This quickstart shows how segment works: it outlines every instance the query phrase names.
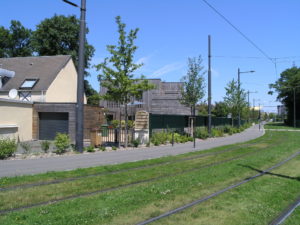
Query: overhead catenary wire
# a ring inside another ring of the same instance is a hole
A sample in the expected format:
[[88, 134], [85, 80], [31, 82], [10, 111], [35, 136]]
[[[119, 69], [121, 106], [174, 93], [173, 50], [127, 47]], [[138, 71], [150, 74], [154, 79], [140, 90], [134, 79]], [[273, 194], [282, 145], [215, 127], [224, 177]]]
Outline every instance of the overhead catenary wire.
[[205, 0], [201, 0], [209, 7], [224, 20], [235, 30], [243, 37], [254, 47], [260, 52], [269, 60], [274, 64], [275, 64], [274, 60], [264, 51], [248, 37], [239, 29], [231, 22], [221, 13], [218, 10]]

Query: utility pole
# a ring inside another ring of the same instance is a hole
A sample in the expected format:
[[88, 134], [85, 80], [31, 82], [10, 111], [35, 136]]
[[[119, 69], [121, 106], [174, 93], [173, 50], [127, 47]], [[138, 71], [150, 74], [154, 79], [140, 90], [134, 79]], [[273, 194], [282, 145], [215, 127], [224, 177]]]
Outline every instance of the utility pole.
[[240, 93], [241, 95], [240, 90], [240, 70], [238, 67], [238, 128], [240, 128], [241, 122], [240, 113], [241, 115], [240, 108]]
[[[248, 95], [248, 106], [249, 112], [248, 123], [250, 120], [250, 102], [249, 97], [250, 99], [250, 93], [257, 93], [257, 91], [253, 92], [250, 92], [249, 89], [247, 93]], [[254, 108], [254, 103], [253, 106]], [[253, 100], [254, 102], [254, 99]], [[253, 108], [253, 110], [254, 110], [254, 109]]]
[[86, 23], [86, 0], [81, 0], [81, 6], [78, 5], [68, 0], [61, 0], [64, 2], [75, 7], [80, 8], [80, 20], [79, 41], [78, 66], [77, 92], [76, 116], [76, 150], [82, 153], [83, 151], [83, 140], [84, 136], [83, 132], [84, 108], [84, 73], [85, 63], [84, 59], [85, 51], [85, 45]]
[[81, 11], [80, 18], [80, 25], [79, 42], [79, 46], [78, 73], [77, 94], [77, 119], [76, 128], [77, 132], [76, 133], [76, 147], [79, 152], [83, 152], [83, 140], [84, 136], [83, 132], [84, 108], [84, 70], [85, 64], [84, 60], [85, 50], [85, 45], [86, 23], [86, 0], [81, 0], [81, 4], [80, 11]]
[[259, 131], [261, 128], [261, 116], [260, 103], [259, 104]]
[[212, 36], [208, 35], [208, 132], [210, 137], [211, 135], [211, 97], [212, 99], [211, 94], [211, 37]]
[[85, 45], [86, 23], [86, 0], [81, 0], [81, 7], [76, 4], [68, 0], [61, 0], [66, 3], [78, 8], [80, 8], [80, 21], [79, 42], [78, 64], [78, 69], [77, 90], [77, 94], [76, 115], [76, 150], [82, 153], [83, 151], [83, 140], [84, 136], [83, 131], [84, 109], [84, 73], [85, 63], [84, 59], [85, 51]]
[[296, 92], [295, 94], [296, 90], [295, 92], [296, 88], [294, 86], [293, 91], [293, 96], [294, 94], [293, 99], [294, 97], [293, 101], [294, 105], [294, 111], [293, 109], [294, 113], [293, 111], [294, 115], [294, 125], [293, 123], [295, 129], [296, 127]]
[[240, 74], [243, 73], [251, 73], [255, 72], [254, 70], [241, 72], [239, 68], [238, 69], [238, 127], [240, 127], [241, 123], [241, 101], [240, 103], [241, 95], [240, 80]]
[[254, 112], [255, 108], [255, 99], [253, 97], [253, 108], [252, 113], [253, 119], [254, 121], [254, 115], [255, 117], [254, 113], [255, 111]]

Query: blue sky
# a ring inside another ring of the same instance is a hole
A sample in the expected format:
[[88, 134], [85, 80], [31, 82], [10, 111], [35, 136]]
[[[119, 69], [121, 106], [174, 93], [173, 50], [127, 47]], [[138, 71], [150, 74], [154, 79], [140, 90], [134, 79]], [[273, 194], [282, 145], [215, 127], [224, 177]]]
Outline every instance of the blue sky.
[[[149, 1], [143, 0], [87, 0], [87, 25], [90, 31], [87, 37], [89, 42], [96, 48], [96, 53], [91, 64], [98, 64], [107, 56], [106, 45], [117, 43], [117, 28], [114, 18], [118, 15], [122, 16], [122, 21], [126, 23], [128, 29], [138, 27], [140, 29], [136, 43], [138, 47], [135, 60], [146, 64], [137, 72], [149, 78], [160, 78], [164, 81], [178, 81], [187, 71], [187, 58], [200, 55], [203, 57], [203, 65], [207, 70], [207, 37], [210, 33], [212, 40], [212, 65], [213, 71], [212, 84], [213, 102], [222, 100], [225, 93], [224, 88], [229, 81], [237, 77], [238, 67], [242, 71], [255, 70], [255, 73], [241, 75], [242, 88], [252, 92], [256, 91], [259, 93], [250, 95], [251, 103], [253, 98], [260, 99], [265, 111], [274, 111], [277, 104], [275, 95], [271, 96], [267, 94], [268, 90], [268, 84], [274, 82], [282, 71], [292, 66], [294, 62], [297, 66], [300, 60], [299, 27], [300, 16], [299, 12], [300, 4], [299, 0], [225, 0], [206, 0], [218, 10], [272, 58], [277, 57], [277, 74], [273, 63], [264, 56], [221, 18], [200, 0], [153, 0]], [[1, 6], [0, 25], [8, 27], [12, 19], [21, 21], [24, 26], [34, 30], [36, 25], [43, 19], [51, 17], [55, 14], [71, 15], [76, 14], [79, 18], [79, 10], [59, 0], [0, 0]], [[91, 77], [88, 78], [95, 89], [99, 90], [99, 84], [97, 80], [97, 72], [91, 69]], [[81, 0], [72, 0], [79, 5]]]

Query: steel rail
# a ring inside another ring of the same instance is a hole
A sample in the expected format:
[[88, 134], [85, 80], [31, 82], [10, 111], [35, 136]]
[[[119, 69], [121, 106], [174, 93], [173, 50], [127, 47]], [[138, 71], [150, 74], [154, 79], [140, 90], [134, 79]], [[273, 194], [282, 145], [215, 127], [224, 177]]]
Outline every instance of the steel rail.
[[[97, 194], [104, 193], [111, 191], [120, 190], [120, 189], [130, 187], [135, 185], [148, 183], [154, 181], [161, 180], [159, 179], [167, 178], [187, 173], [192, 172], [205, 168], [207, 168], [218, 165], [248, 156], [267, 149], [272, 146], [266, 146], [268, 147], [266, 147], [261, 149], [257, 149], [253, 151], [234, 157], [217, 162], [211, 163], [204, 165], [179, 172], [152, 178], [133, 182], [127, 184], [121, 185], [114, 187], [102, 189], [75, 195], [73, 195], [61, 198], [51, 200], [32, 204], [24, 206], [8, 209], [0, 210], [0, 215], [9, 213], [40, 206], [43, 206], [60, 202], [67, 200], [69, 200], [76, 199], [81, 197], [85, 197]], [[277, 144], [275, 144], [271, 145], [273, 146]]]
[[268, 138], [267, 140], [259, 141], [254, 143], [241, 145], [215, 152], [211, 153], [200, 154], [196, 156], [188, 157], [176, 160], [158, 163], [147, 165], [136, 167], [124, 169], [113, 171], [109, 171], [101, 172], [93, 174], [79, 176], [67, 178], [59, 179], [57, 179], [50, 181], [31, 183], [18, 185], [0, 188], [0, 192], [7, 191], [9, 191], [21, 188], [23, 189], [54, 184], [57, 184], [65, 182], [69, 182], [81, 179], [105, 175], [114, 174], [136, 170], [148, 168], [175, 163], [187, 161], [205, 157], [207, 156], [218, 155], [227, 152], [237, 150], [243, 148], [254, 146], [254, 145], [268, 141]]
[[161, 219], [172, 215], [199, 204], [219, 195], [227, 191], [235, 188], [241, 185], [249, 182], [255, 179], [264, 175], [270, 171], [280, 166], [294, 158], [300, 154], [300, 150], [299, 152], [295, 153], [284, 160], [265, 170], [251, 177], [245, 179], [237, 183], [220, 190], [205, 197], [201, 198], [177, 208], [167, 212], [155, 217], [153, 217], [144, 221], [137, 223], [137, 225], [145, 225]]
[[296, 201], [295, 201], [291, 204], [276, 218], [268, 225], [279, 225], [283, 223], [294, 211], [296, 208], [300, 206], [300, 196], [299, 196]]

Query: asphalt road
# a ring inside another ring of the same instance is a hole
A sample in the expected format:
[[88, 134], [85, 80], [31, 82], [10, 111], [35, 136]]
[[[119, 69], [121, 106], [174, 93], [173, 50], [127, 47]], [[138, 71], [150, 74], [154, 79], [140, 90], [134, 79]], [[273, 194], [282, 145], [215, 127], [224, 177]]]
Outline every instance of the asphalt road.
[[145, 148], [113, 151], [107, 152], [100, 152], [67, 156], [66, 156], [32, 159], [16, 160], [0, 160], [0, 177], [22, 175], [36, 174], [51, 171], [59, 171], [70, 170], [78, 168], [84, 168], [98, 166], [102, 165], [117, 164], [126, 162], [130, 162], [155, 158], [172, 155], [176, 155], [194, 151], [203, 150], [221, 146], [243, 142], [257, 138], [264, 134], [264, 130], [259, 130], [258, 125], [255, 125], [241, 133], [226, 137], [212, 138], [205, 140], [198, 140], [196, 143], [196, 148], [193, 148], [193, 143], [180, 144], [176, 144], [173, 146], [168, 146]]

